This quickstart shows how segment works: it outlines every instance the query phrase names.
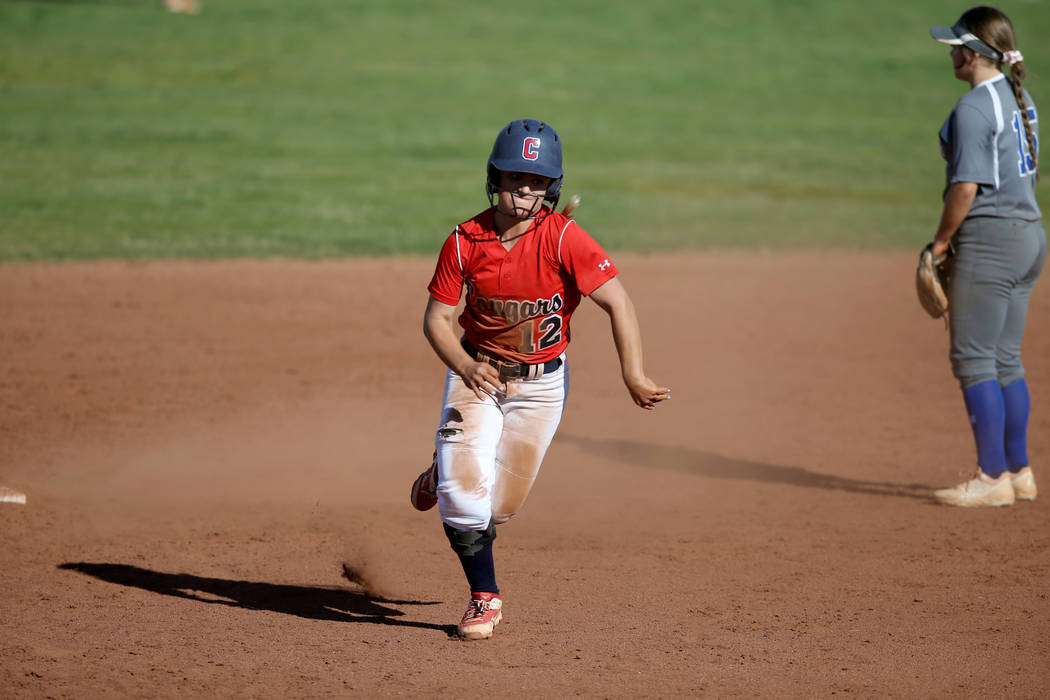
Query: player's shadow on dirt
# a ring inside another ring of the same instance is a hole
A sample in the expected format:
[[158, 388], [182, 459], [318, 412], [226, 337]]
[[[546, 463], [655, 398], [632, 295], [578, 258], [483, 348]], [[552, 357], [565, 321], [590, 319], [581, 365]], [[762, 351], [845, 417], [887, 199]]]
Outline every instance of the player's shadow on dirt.
[[561, 435], [557, 439], [601, 458], [641, 467], [674, 470], [711, 478], [756, 481], [867, 494], [905, 497], [931, 501], [933, 486], [915, 483], [907, 484], [868, 481], [810, 471], [803, 468], [763, 463], [732, 458], [682, 447], [674, 447], [634, 441], [610, 439], [599, 439], [570, 435]]
[[59, 569], [76, 571], [115, 584], [143, 589], [156, 593], [200, 602], [254, 610], [264, 610], [317, 620], [391, 625], [443, 631], [450, 636], [455, 635], [456, 625], [443, 625], [400, 619], [405, 613], [389, 605], [433, 605], [433, 602], [393, 600], [340, 588], [299, 586], [203, 577], [189, 574], [164, 573], [124, 564], [79, 562], [59, 564]]

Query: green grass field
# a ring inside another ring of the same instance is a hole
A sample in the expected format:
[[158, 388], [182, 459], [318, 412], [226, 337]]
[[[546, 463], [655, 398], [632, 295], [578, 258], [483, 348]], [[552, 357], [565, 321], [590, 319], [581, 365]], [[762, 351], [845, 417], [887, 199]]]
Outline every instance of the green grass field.
[[[566, 191], [584, 196], [576, 219], [610, 249], [654, 251], [735, 248], [913, 249], [933, 235], [943, 180], [936, 130], [967, 86], [953, 79], [947, 48], [928, 38], [929, 25], [952, 23], [968, 5], [942, 1], [755, 0], [537, 1], [522, 3], [434, 0], [204, 0], [204, 12], [195, 16], [169, 14], [150, 0], [0, 1], [0, 260], [178, 257], [432, 255], [454, 225], [487, 205], [483, 190], [485, 160], [497, 129], [514, 117], [540, 118], [556, 126], [565, 143]], [[1002, 5], [1015, 21], [1035, 100], [1050, 105], [1050, 17], [1047, 1]]]

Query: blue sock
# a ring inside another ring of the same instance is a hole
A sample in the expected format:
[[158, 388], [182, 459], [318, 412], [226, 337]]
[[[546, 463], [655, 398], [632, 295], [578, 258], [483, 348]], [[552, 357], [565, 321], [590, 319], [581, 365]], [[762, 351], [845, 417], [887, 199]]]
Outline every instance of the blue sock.
[[1005, 409], [1003, 393], [997, 380], [988, 380], [964, 390], [963, 395], [973, 431], [978, 454], [978, 463], [984, 473], [993, 478], [1000, 476], [1007, 468], [1004, 443], [1005, 429]]
[[1026, 452], [1026, 436], [1030, 407], [1030, 398], [1025, 379], [1022, 378], [1001, 389], [1005, 408], [1005, 453], [1010, 470], [1015, 472], [1028, 465], [1028, 460]]
[[499, 593], [499, 589], [496, 583], [495, 576], [493, 554], [493, 542], [491, 540], [473, 555], [459, 555], [460, 561], [467, 579], [471, 592], [484, 592]]

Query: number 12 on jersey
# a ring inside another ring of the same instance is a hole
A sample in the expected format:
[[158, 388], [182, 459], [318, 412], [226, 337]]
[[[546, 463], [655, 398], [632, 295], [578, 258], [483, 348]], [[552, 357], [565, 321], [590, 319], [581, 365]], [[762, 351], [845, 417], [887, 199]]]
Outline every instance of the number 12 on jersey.
[[[555, 346], [561, 341], [562, 333], [562, 319], [560, 315], [552, 315], [539, 319], [532, 319], [519, 325], [521, 341], [518, 348], [519, 352], [531, 354]], [[533, 340], [538, 337], [538, 343]]]

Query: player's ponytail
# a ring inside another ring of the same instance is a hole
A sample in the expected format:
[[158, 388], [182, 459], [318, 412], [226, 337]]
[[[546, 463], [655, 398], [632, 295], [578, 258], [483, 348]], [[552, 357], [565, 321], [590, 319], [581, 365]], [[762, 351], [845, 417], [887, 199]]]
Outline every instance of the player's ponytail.
[[1022, 83], [1027, 74], [1022, 57], [1016, 46], [1016, 40], [1012, 23], [1006, 15], [996, 8], [985, 6], [978, 6], [966, 11], [960, 18], [958, 24], [966, 28], [983, 42], [998, 51], [1003, 57], [997, 64], [1001, 68], [1004, 62], [1011, 66], [1010, 80], [1017, 105], [1023, 122], [1029, 153], [1032, 159], [1032, 168], [1039, 182], [1038, 159], [1035, 139], [1029, 115], [1029, 107], [1025, 100]]
[[1039, 181], [1038, 158], [1028, 107], [1025, 101], [1022, 85], [1022, 81], [1026, 77], [1027, 73], [1023, 63], [1019, 61], [1011, 66], [1011, 80], [1014, 93], [1022, 119], [1029, 150], [1032, 160], [1032, 168], [1035, 172], [1037, 181]]

